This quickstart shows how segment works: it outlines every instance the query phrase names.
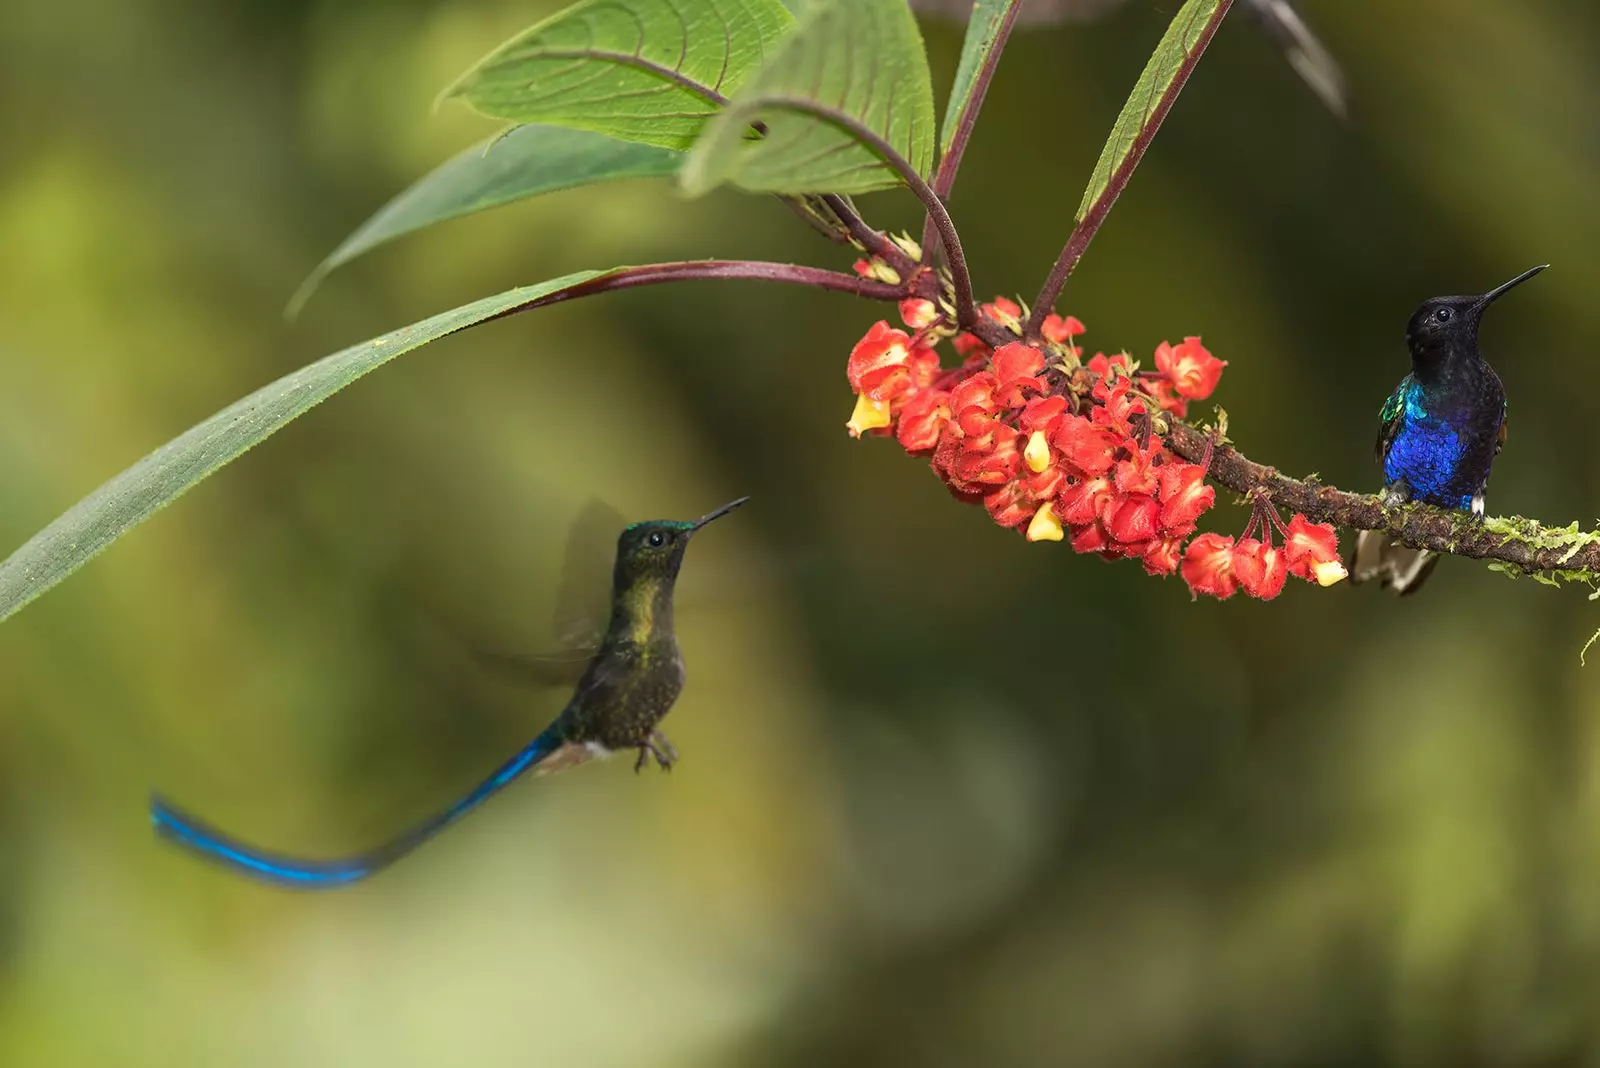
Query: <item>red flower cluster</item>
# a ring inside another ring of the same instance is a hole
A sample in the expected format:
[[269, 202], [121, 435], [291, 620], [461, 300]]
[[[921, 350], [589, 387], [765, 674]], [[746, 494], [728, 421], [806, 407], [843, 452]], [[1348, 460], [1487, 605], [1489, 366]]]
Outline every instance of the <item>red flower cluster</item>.
[[[1081, 320], [1051, 314], [1042, 324], [1040, 345], [1011, 342], [993, 350], [971, 334], [956, 334], [952, 345], [964, 361], [958, 369], [943, 370], [935, 346], [952, 328], [933, 302], [914, 299], [901, 303], [901, 317], [915, 335], [876, 322], [850, 353], [846, 373], [858, 400], [847, 427], [852, 435], [892, 433], [909, 453], [929, 456], [932, 468], [959, 499], [982, 504], [1000, 526], [1021, 530], [1030, 541], [1068, 541], [1075, 550], [1114, 558], [1138, 558], [1150, 574], [1166, 575], [1181, 569], [1192, 590], [1226, 598], [1242, 585], [1255, 596], [1275, 596], [1290, 571], [1329, 585], [1337, 556], [1332, 527], [1312, 527], [1297, 515], [1280, 549], [1247, 537], [1237, 545], [1214, 534], [1202, 535], [1184, 548], [1200, 516], [1215, 503], [1215, 490], [1205, 483], [1206, 468], [1175, 457], [1154, 432], [1156, 412], [1185, 415], [1187, 402], [1211, 395], [1225, 366], [1191, 336], [1175, 347], [1164, 342], [1155, 352], [1156, 371], [1141, 372], [1126, 353], [1110, 357], [1098, 353], [1084, 366], [1074, 339], [1085, 332]], [[987, 318], [1019, 333], [1024, 315], [1016, 302], [999, 298], [980, 309]]]

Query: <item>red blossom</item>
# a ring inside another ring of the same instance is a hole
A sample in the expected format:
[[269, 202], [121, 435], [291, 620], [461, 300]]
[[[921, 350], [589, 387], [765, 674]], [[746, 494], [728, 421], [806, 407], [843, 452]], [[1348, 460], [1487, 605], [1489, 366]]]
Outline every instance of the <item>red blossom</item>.
[[951, 393], [950, 408], [963, 433], [969, 436], [977, 437], [988, 433], [995, 425], [998, 408], [994, 395], [995, 379], [990, 372], [978, 372], [958, 383]]
[[1325, 586], [1339, 582], [1346, 574], [1337, 546], [1337, 533], [1331, 524], [1313, 524], [1302, 514], [1296, 513], [1289, 521], [1284, 547], [1290, 573]]
[[984, 504], [995, 523], [1006, 528], [1014, 528], [1032, 521], [1037, 506], [1028, 497], [1020, 483], [1013, 482], [1002, 486], [984, 497]]
[[1161, 507], [1154, 497], [1142, 493], [1130, 494], [1118, 504], [1106, 523], [1107, 531], [1116, 541], [1130, 545], [1146, 543], [1158, 536]]
[[1047, 437], [1051, 436], [1058, 427], [1068, 408], [1068, 403], [1065, 397], [1053, 394], [1029, 399], [1018, 418], [1022, 428], [1031, 431], [1043, 431]]
[[1074, 551], [1081, 553], [1102, 552], [1112, 544], [1103, 526], [1098, 521], [1086, 525], [1074, 527], [1070, 538], [1070, 544]]
[[1282, 590], [1288, 575], [1287, 557], [1282, 549], [1254, 538], [1245, 538], [1234, 546], [1232, 563], [1233, 571], [1241, 586], [1250, 596], [1265, 600], [1275, 598]]
[[1132, 374], [1132, 362], [1131, 357], [1128, 353], [1124, 352], [1108, 357], [1103, 353], [1098, 353], [1087, 362], [1089, 370], [1100, 376], [1109, 376], [1115, 368], [1121, 375]]
[[1182, 557], [1184, 536], [1176, 536], [1153, 541], [1148, 545], [1142, 556], [1143, 565], [1147, 573], [1154, 575], [1167, 575], [1176, 571]]
[[1016, 302], [1004, 297], [997, 297], [994, 302], [982, 304], [980, 309], [983, 315], [998, 322], [1014, 332], [1020, 331], [1022, 310]]
[[1169, 535], [1191, 532], [1200, 515], [1212, 507], [1215, 501], [1215, 489], [1204, 482], [1204, 469], [1198, 465], [1182, 463], [1168, 463], [1159, 468], [1160, 490], [1159, 495], [1162, 502], [1161, 526]]
[[1065, 522], [1076, 527], [1103, 519], [1110, 513], [1110, 508], [1116, 497], [1110, 478], [1102, 476], [1094, 479], [1069, 481], [1061, 487], [1059, 494], [1060, 513]]
[[1003, 407], [1016, 407], [1025, 403], [1024, 388], [1042, 392], [1046, 387], [1046, 382], [1039, 375], [1044, 368], [1045, 358], [1037, 349], [1019, 342], [1007, 343], [996, 351], [992, 359], [993, 374], [997, 382], [997, 398]]
[[1091, 420], [1099, 425], [1108, 427], [1124, 437], [1132, 437], [1134, 433], [1132, 421], [1135, 415], [1143, 415], [1146, 408], [1135, 399], [1130, 382], [1125, 378], [1118, 378], [1112, 386], [1104, 378], [1095, 385], [1091, 395], [1101, 403], [1091, 413]]
[[950, 419], [950, 393], [942, 390], [922, 390], [912, 394], [898, 413], [896, 427], [897, 438], [904, 449], [913, 453], [933, 449]]
[[1118, 490], [1125, 494], [1133, 493], [1156, 494], [1160, 483], [1159, 470], [1153, 463], [1155, 455], [1162, 450], [1157, 446], [1148, 451], [1132, 448], [1130, 458], [1118, 461], [1114, 469], [1114, 480]]
[[1052, 312], [1045, 318], [1040, 328], [1041, 335], [1050, 342], [1060, 345], [1068, 344], [1073, 337], [1083, 334], [1086, 329], [1083, 323], [1074, 316], [1063, 317]]
[[853, 347], [847, 362], [847, 375], [852, 388], [876, 401], [887, 401], [911, 386], [910, 372], [905, 368], [911, 352], [911, 340], [908, 335], [881, 320], [872, 326], [864, 337]]
[[1104, 473], [1111, 468], [1122, 441], [1113, 433], [1105, 428], [1096, 426], [1083, 416], [1071, 416], [1064, 419], [1053, 436], [1051, 442], [1070, 466], [1078, 472], [1090, 477]]
[[1155, 362], [1158, 370], [1170, 380], [1177, 394], [1185, 398], [1198, 400], [1208, 397], [1216, 387], [1226, 362], [1216, 358], [1202, 345], [1199, 336], [1188, 336], [1178, 347], [1162, 342], [1155, 351]]
[[1214, 533], [1204, 533], [1191, 540], [1181, 563], [1181, 575], [1194, 595], [1205, 594], [1225, 600], [1235, 593], [1240, 583], [1233, 573], [1234, 551], [1234, 539]]
[[924, 298], [909, 298], [899, 302], [899, 313], [906, 326], [914, 330], [921, 330], [933, 324], [939, 317], [938, 309], [932, 301]]
[[980, 356], [987, 358], [991, 350], [981, 339], [970, 333], [963, 332], [956, 335], [952, 340], [952, 346], [958, 355], [965, 360], [970, 360]]

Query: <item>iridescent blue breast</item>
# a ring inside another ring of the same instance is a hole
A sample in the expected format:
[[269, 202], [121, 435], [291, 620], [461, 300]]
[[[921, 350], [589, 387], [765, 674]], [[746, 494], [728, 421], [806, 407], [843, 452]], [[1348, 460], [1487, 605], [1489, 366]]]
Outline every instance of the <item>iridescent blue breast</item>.
[[1392, 486], [1403, 479], [1411, 488], [1411, 499], [1443, 507], [1468, 510], [1487, 481], [1493, 457], [1493, 448], [1485, 448], [1486, 440], [1469, 425], [1431, 409], [1421, 385], [1409, 380], [1387, 405], [1384, 415], [1398, 424], [1383, 459], [1386, 486]]

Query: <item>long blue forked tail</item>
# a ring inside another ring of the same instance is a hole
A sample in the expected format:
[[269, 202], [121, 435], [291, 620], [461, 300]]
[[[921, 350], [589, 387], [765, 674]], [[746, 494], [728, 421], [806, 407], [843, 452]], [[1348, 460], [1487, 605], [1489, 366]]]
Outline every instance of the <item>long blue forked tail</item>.
[[327, 860], [301, 859], [248, 846], [188, 814], [156, 794], [151, 799], [151, 821], [157, 833], [187, 849], [253, 879], [290, 888], [314, 890], [332, 889], [352, 884], [387, 867], [457, 820], [462, 818], [561, 746], [562, 740], [556, 722], [551, 725], [463, 799], [376, 850], [348, 858]]

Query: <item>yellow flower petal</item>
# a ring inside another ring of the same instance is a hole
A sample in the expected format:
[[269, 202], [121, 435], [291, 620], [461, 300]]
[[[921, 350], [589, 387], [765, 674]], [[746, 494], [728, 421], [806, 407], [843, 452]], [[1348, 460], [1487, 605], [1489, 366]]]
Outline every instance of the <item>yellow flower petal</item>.
[[1064, 531], [1061, 521], [1056, 515], [1052, 504], [1047, 502], [1039, 507], [1029, 524], [1026, 534], [1028, 541], [1060, 541], [1064, 539]]
[[851, 419], [847, 423], [847, 429], [852, 437], [858, 438], [866, 431], [887, 426], [891, 424], [890, 407], [889, 402], [876, 401], [861, 393], [858, 397]]
[[1031, 434], [1024, 450], [1024, 459], [1029, 469], [1034, 473], [1041, 473], [1047, 469], [1050, 463], [1050, 451], [1044, 432], [1036, 430]]
[[1347, 577], [1347, 571], [1340, 561], [1329, 561], [1313, 564], [1313, 576], [1320, 586], [1326, 587], [1337, 583]]

